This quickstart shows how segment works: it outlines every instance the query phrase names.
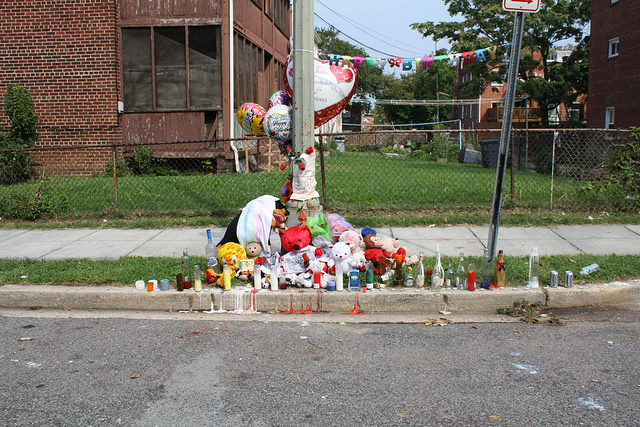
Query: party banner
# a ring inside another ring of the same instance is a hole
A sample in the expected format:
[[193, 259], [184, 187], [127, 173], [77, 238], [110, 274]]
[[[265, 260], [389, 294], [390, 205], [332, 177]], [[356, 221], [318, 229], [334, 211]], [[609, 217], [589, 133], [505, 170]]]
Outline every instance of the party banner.
[[[433, 67], [435, 63], [446, 64], [457, 67], [481, 62], [486, 62], [491, 59], [496, 59], [499, 46], [495, 45], [486, 48], [460, 53], [452, 53], [447, 55], [443, 55], [415, 58], [394, 57], [388, 58], [358, 57], [353, 57], [345, 55], [333, 54], [326, 54], [330, 65], [341, 65], [342, 67], [357, 68], [363, 66], [368, 67], [373, 66], [377, 66], [383, 69], [388, 65], [392, 70], [395, 66], [400, 70], [405, 71], [409, 71], [413, 69], [422, 70]], [[507, 48], [511, 43], [506, 44]]]

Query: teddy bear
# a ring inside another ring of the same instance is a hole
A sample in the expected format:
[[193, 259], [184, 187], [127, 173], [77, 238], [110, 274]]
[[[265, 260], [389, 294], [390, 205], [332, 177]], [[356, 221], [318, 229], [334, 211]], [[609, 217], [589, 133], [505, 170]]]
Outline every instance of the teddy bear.
[[358, 252], [361, 252], [362, 250], [361, 246], [363, 241], [362, 237], [354, 230], [345, 230], [340, 236], [338, 241], [341, 242], [350, 243], [351, 255], [353, 255]]
[[343, 242], [338, 242], [331, 246], [330, 245], [331, 251], [332, 267], [341, 266], [343, 274], [347, 274], [352, 266], [350, 258], [351, 254], [350, 244]]
[[245, 246], [245, 248], [246, 258], [254, 261], [259, 257], [261, 256], [263, 250], [262, 246], [260, 242], [248, 242]]
[[283, 253], [298, 251], [304, 248], [310, 244], [312, 240], [312, 236], [307, 225], [292, 226], [286, 230], [279, 230], [281, 242], [282, 250]]
[[388, 252], [392, 255], [398, 250], [400, 243], [398, 238], [384, 237], [386, 238], [382, 238], [382, 247], [383, 251], [387, 251]]
[[393, 264], [389, 258], [392, 254], [382, 249], [382, 239], [375, 234], [370, 234], [364, 237], [365, 251], [365, 259], [373, 262], [374, 268], [374, 273], [383, 275]]
[[328, 280], [327, 270], [327, 266], [324, 262], [317, 260], [312, 260], [309, 264], [309, 268], [308, 273], [312, 276], [310, 277], [312, 285], [317, 281], [319, 282], [319, 288], [326, 288]]

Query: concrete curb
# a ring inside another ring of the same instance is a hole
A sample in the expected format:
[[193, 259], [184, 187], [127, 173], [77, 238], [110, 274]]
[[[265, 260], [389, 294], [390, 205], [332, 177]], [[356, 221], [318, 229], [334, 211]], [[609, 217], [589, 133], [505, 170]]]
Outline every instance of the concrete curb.
[[[562, 308], [613, 305], [640, 301], [640, 279], [629, 282], [621, 282], [584, 286], [530, 289], [507, 287], [495, 290], [479, 290], [474, 292], [454, 290], [443, 290], [439, 292], [412, 288], [374, 290], [366, 292], [321, 292], [310, 289], [294, 289], [279, 291], [262, 290], [255, 295], [256, 308], [262, 312], [281, 312], [289, 309], [317, 311], [320, 303], [323, 312], [336, 313], [347, 313], [353, 311], [356, 304], [366, 313], [437, 313], [441, 311], [460, 313], [495, 313], [496, 308], [510, 306], [516, 301], [523, 298], [530, 302], [547, 301], [548, 308]], [[181, 293], [175, 290], [148, 292], [136, 290], [132, 287], [93, 286], [19, 285], [0, 286], [0, 308], [41, 308], [45, 309], [175, 311], [208, 311], [221, 308], [231, 311], [239, 306], [240, 300], [244, 310], [250, 308], [250, 292], [224, 292], [218, 289], [197, 293], [190, 290]]]

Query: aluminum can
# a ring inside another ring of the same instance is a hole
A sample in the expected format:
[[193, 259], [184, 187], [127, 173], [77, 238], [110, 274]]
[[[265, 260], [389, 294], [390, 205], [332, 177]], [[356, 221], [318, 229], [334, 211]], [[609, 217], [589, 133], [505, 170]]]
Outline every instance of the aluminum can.
[[549, 286], [552, 287], [557, 287], [559, 283], [559, 275], [557, 271], [553, 270], [550, 273], [550, 281]]
[[565, 271], [564, 284], [565, 287], [572, 287], [573, 285], [573, 272], [571, 271]]

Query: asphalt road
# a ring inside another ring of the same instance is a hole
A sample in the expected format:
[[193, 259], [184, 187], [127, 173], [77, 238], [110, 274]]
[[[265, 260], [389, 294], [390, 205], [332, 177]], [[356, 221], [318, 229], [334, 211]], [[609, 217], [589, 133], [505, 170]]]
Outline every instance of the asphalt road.
[[313, 316], [292, 318], [290, 322], [222, 320], [178, 320], [95, 318], [0, 317], [0, 416], [2, 425], [163, 426], [302, 426], [384, 426], [417, 425], [437, 426], [566, 425], [640, 425], [640, 310], [636, 309], [573, 310], [555, 314], [562, 319], [562, 325], [512, 323], [410, 324], [348, 324], [315, 322]]

